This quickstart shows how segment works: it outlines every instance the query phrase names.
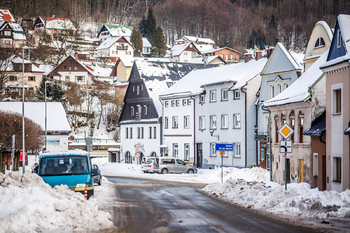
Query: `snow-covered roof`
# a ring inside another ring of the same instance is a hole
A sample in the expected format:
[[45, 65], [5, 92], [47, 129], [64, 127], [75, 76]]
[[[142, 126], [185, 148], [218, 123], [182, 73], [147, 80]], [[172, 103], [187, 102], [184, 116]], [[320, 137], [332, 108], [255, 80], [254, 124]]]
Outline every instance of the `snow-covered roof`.
[[152, 46], [148, 40], [148, 39], [143, 37], [142, 39], [143, 43], [143, 47], [147, 47], [151, 48]]
[[203, 53], [205, 51], [207, 51], [213, 49], [212, 45], [208, 44], [201, 44], [193, 43], [200, 52]]
[[328, 24], [324, 21], [318, 21], [315, 25], [315, 26], [319, 25], [323, 26], [323, 27], [325, 30], [327, 34], [329, 39], [332, 40], [333, 36], [333, 33], [331, 29]]
[[[174, 84], [187, 74], [196, 69], [203, 69], [205, 66], [202, 64], [184, 63], [162, 62], [153, 62], [145, 60], [139, 59], [135, 59], [134, 64], [136, 65], [141, 78], [143, 79], [148, 90], [149, 95], [153, 100], [159, 115], [161, 115], [162, 111], [161, 112], [162, 106], [158, 98], [160, 93], [169, 88], [169, 86]], [[214, 65], [206, 65], [209, 66], [216, 66]]]
[[190, 41], [195, 42], [199, 41], [198, 42], [210, 44], [215, 44], [215, 43], [212, 39], [208, 38], [201, 38], [194, 36], [183, 36], [178, 40], [175, 42], [185, 41], [189, 42]]
[[39, 19], [40, 18], [44, 25], [46, 21], [45, 29], [51, 29], [68, 30], [72, 30], [76, 31], [77, 30], [75, 26], [73, 24], [70, 19], [66, 18], [52, 17], [46, 17], [48, 18], [42, 17], [40, 15]]
[[[9, 72], [15, 71], [14, 70], [13, 63], [22, 64], [31, 64], [31, 71], [29, 72], [39, 72], [44, 73], [44, 71], [36, 66], [37, 65], [32, 64], [32, 62], [28, 60], [22, 59], [22, 58], [15, 55], [12, 55], [11, 57], [6, 60], [6, 61], [2, 63], [2, 67], [0, 68], [0, 72], [1, 70], [5, 70]], [[27, 73], [26, 70], [25, 73]]]
[[337, 19], [341, 36], [342, 42], [345, 48], [345, 55], [336, 58], [328, 61], [323, 64], [322, 67], [323, 68], [337, 64], [344, 61], [350, 60], [350, 32], [349, 28], [350, 22], [350, 15], [340, 14]]
[[0, 21], [16, 22], [15, 21], [15, 19], [14, 18], [8, 9], [0, 9]]
[[131, 57], [123, 57], [123, 56], [118, 59], [122, 59], [121, 60], [124, 65], [124, 66], [128, 67], [132, 67], [133, 65], [133, 61], [134, 63], [135, 58]]
[[179, 81], [168, 89], [161, 93], [161, 96], [168, 96], [175, 95], [179, 93], [187, 93], [190, 95], [197, 95], [203, 92], [204, 88], [203, 86], [216, 83], [229, 82], [237, 82], [233, 87], [233, 89], [241, 88], [242, 86], [246, 85], [248, 81], [257, 75], [261, 72], [267, 60], [265, 57], [257, 61], [253, 60], [246, 63], [240, 63], [205, 69], [198, 70], [194, 70], [184, 77]]
[[[189, 61], [189, 63], [191, 63], [204, 64], [203, 58], [201, 57], [196, 57], [198, 58], [194, 58]], [[208, 64], [214, 60], [215, 58], [219, 57], [219, 55], [216, 55], [212, 56], [206, 56], [207, 62]]]
[[92, 74], [96, 77], [109, 77], [111, 73], [112, 69], [110, 68], [105, 68], [97, 66], [89, 66], [92, 70]]
[[191, 42], [189, 42], [185, 43], [175, 44], [171, 49], [172, 55], [174, 56], [178, 56], [186, 49], [189, 44], [191, 44]]
[[116, 25], [110, 24], [106, 24], [102, 25], [105, 26], [110, 33], [110, 36], [115, 37], [125, 36], [130, 37], [132, 33], [133, 27], [129, 26]]
[[3, 29], [6, 25], [7, 23], [10, 26], [13, 32], [13, 34], [12, 35], [14, 40], [26, 40], [26, 37], [24, 33], [23, 29], [20, 24], [14, 22], [10, 22], [2, 21], [4, 22], [0, 22], [0, 30], [4, 30]]
[[271, 55], [262, 72], [264, 74], [266, 74], [282, 72], [294, 70], [298, 70], [303, 71], [303, 62], [304, 54], [299, 54], [292, 52], [292, 54], [284, 47], [282, 43], [278, 42]]
[[21, 82], [15, 81], [11, 83], [4, 86], [4, 88], [24, 88], [22, 87], [26, 88], [30, 88], [29, 87], [28, 85], [23, 85], [23, 83]]
[[299, 102], [306, 100], [310, 96], [309, 89], [323, 74], [323, 73], [320, 67], [326, 61], [329, 49], [323, 53], [321, 57], [293, 83], [285, 90], [273, 98], [265, 102], [264, 101], [264, 106], [272, 106], [285, 104]]
[[123, 37], [127, 42], [128, 43], [131, 45], [131, 44], [127, 38], [128, 37], [121, 36], [119, 37], [114, 37], [108, 38], [99, 45], [96, 49], [96, 50], [100, 50], [109, 48], [120, 39]]
[[[47, 102], [47, 131], [71, 131], [71, 129], [67, 119], [66, 113], [61, 102]], [[40, 125], [43, 130], [45, 129], [45, 102], [24, 102], [24, 115], [31, 120], [36, 123]], [[0, 111], [6, 112], [10, 112], [22, 114], [22, 102], [0, 102]]]

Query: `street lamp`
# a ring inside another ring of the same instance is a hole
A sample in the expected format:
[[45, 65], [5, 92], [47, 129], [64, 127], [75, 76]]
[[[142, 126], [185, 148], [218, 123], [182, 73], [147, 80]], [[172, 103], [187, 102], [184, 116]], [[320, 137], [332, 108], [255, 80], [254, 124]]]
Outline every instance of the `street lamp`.
[[45, 98], [44, 96], [45, 100], [45, 150], [47, 150], [47, 103], [46, 99], [47, 95], [47, 83], [54, 83], [51, 81], [46, 80], [45, 83]]
[[219, 142], [219, 135], [213, 135], [214, 131], [214, 129], [210, 129], [210, 135], [213, 137], [217, 137], [217, 138]]
[[26, 46], [22, 47], [22, 141], [23, 145], [22, 156], [22, 167], [23, 175], [25, 172], [25, 129], [24, 112], [24, 49], [37, 49], [34, 47], [29, 47]]

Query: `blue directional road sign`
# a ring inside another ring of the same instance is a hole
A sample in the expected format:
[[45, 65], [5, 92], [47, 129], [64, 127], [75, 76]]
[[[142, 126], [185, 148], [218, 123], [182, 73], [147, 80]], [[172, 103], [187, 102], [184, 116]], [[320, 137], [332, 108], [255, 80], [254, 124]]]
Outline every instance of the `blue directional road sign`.
[[233, 151], [233, 144], [229, 144], [217, 143], [215, 149], [218, 151]]

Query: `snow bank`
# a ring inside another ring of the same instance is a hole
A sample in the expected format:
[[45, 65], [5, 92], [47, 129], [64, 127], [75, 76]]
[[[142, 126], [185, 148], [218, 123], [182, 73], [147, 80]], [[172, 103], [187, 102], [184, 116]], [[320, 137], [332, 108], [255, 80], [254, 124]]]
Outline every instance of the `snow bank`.
[[287, 191], [285, 191], [285, 187], [273, 182], [248, 181], [243, 179], [230, 178], [224, 184], [216, 183], [210, 184], [201, 190], [207, 194], [223, 200], [249, 208], [266, 211], [277, 214], [281, 214], [295, 216], [300, 216], [316, 218], [341, 217], [350, 217], [350, 189], [340, 193], [333, 191], [320, 191], [317, 189], [310, 189], [309, 184], [304, 183], [292, 184], [288, 184]]
[[21, 174], [20, 172], [9, 172], [5, 175], [0, 172], [0, 232], [34, 232], [46, 230], [85, 231], [97, 231], [114, 228], [110, 213], [98, 211], [96, 199], [92, 197], [87, 201], [82, 194], [73, 192], [65, 185], [57, 186], [53, 188], [44, 182], [40, 176], [30, 173]]

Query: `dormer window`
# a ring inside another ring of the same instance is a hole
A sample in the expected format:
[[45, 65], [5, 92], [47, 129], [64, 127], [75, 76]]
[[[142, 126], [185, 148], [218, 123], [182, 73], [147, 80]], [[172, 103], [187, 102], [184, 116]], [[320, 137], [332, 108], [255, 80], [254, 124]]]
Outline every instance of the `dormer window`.
[[316, 48], [325, 46], [325, 42], [323, 38], [321, 37], [320, 37], [316, 40], [315, 47]]

